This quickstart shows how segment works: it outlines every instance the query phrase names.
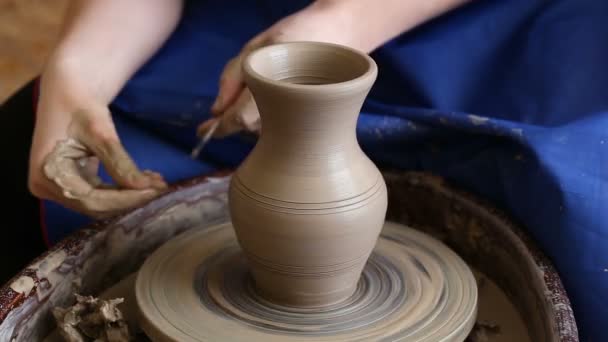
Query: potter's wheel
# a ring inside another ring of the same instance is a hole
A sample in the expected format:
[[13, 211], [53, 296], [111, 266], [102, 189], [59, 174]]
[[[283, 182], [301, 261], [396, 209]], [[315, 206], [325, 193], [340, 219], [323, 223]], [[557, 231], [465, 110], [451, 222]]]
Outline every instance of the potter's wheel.
[[256, 294], [244, 257], [241, 253], [231, 225], [227, 224], [189, 231], [167, 243], [150, 256], [138, 274], [136, 284], [136, 295], [142, 327], [151, 338], [160, 341], [238, 341], [246, 340], [281, 341], [373, 341], [377, 340], [398, 341], [463, 341], [474, 325], [477, 312], [477, 286], [474, 276], [466, 264], [453, 252], [439, 241], [405, 226], [387, 222], [375, 249], [366, 266], [354, 295], [344, 302], [321, 309], [302, 309], [280, 306], [267, 302]]

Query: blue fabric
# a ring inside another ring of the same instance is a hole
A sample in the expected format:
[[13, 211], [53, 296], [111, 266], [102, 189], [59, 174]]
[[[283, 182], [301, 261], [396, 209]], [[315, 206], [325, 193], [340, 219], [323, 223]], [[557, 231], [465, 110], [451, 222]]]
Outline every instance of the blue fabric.
[[[529, 233], [556, 265], [572, 301], [582, 341], [606, 341], [604, 330], [608, 323], [608, 107], [608, 1], [590, 0], [516, 1], [487, 0], [474, 2], [394, 39], [372, 54], [379, 66], [379, 76], [359, 119], [358, 136], [364, 149], [379, 165], [404, 169], [431, 171], [496, 203], [525, 225]], [[155, 163], [151, 168], [162, 171], [168, 179], [205, 170], [190, 168], [191, 162], [184, 157], [195, 143], [194, 128], [206, 116], [217, 91], [217, 81], [225, 63], [252, 37], [281, 18], [305, 5], [305, 1], [217, 1], [189, 1], [180, 25], [163, 49], [133, 77], [113, 104], [123, 115], [137, 122], [138, 127], [170, 142], [177, 156], [159, 152], [156, 146], [144, 139], [133, 145], [147, 147], [135, 156], [136, 161]], [[236, 166], [249, 151], [254, 142], [238, 137], [211, 142], [201, 159], [218, 166]], [[229, 13], [229, 24], [223, 17]]]

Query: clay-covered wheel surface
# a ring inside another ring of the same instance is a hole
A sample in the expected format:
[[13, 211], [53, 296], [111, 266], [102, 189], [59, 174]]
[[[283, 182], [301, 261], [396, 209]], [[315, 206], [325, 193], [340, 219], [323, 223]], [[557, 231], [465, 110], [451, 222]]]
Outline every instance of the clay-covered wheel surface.
[[386, 221], [374, 251], [367, 263], [354, 294], [348, 300], [332, 306], [315, 309], [280, 306], [267, 301], [257, 294], [244, 257], [241, 252], [230, 223], [188, 231], [165, 244], [149, 257], [138, 274], [136, 282], [136, 296], [142, 328], [155, 341], [412, 341], [464, 341], [474, 325], [477, 312], [477, 286], [473, 273], [461, 258], [438, 240], [406, 226]]

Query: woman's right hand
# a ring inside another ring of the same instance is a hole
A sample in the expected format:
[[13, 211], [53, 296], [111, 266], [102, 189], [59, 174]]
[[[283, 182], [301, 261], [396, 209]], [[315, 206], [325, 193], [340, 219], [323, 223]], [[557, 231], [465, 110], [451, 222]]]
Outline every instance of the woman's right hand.
[[245, 85], [242, 70], [242, 63], [248, 54], [257, 49], [266, 45], [296, 41], [310, 41], [325, 42], [343, 45], [368, 53], [400, 34], [417, 26], [470, 0], [438, 0], [432, 1], [368, 0], [351, 1], [317, 0], [312, 2], [306, 7], [280, 20], [266, 30], [258, 34], [243, 47], [237, 56], [227, 63], [220, 78], [219, 93], [212, 108], [213, 117], [200, 124], [196, 131], [199, 136], [204, 136], [215, 124], [219, 123], [214, 133], [215, 137], [222, 137], [244, 130], [255, 132], [261, 131], [262, 127], [258, 111], [251, 94]]
[[[30, 158], [29, 186], [32, 193], [40, 198], [54, 201], [66, 207], [91, 217], [102, 218], [115, 215], [138, 206], [156, 197], [166, 189], [167, 185], [158, 173], [139, 170], [121, 143], [114, 126], [110, 112], [106, 106], [99, 104], [93, 99], [84, 97], [75, 86], [64, 80], [56, 80], [57, 75], [49, 72], [42, 79], [40, 100], [38, 106], [36, 124]], [[100, 161], [117, 185], [103, 184], [97, 175]]]

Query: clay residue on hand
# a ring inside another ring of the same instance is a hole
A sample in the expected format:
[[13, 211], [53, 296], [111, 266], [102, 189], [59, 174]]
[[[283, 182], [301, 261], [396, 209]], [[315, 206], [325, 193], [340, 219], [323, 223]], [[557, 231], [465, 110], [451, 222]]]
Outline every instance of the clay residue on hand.
[[101, 184], [101, 180], [97, 177], [90, 179], [87, 172], [84, 172], [86, 167], [86, 159], [88, 155], [86, 147], [74, 139], [67, 139], [58, 142], [51, 154], [47, 158], [44, 167], [44, 172], [46, 176], [61, 188], [65, 197], [75, 199], [83, 198], [89, 194], [94, 187]]
[[83, 296], [76, 294], [77, 303], [69, 308], [55, 307], [52, 311], [53, 315], [57, 323], [59, 333], [66, 342], [84, 342], [88, 341], [103, 342], [126, 342], [132, 340], [127, 324], [118, 306], [123, 302], [122, 298], [106, 300], [101, 299], [90, 296]]
[[75, 139], [70, 138], [58, 142], [52, 152], [47, 156], [43, 169], [45, 176], [59, 188], [62, 196], [69, 200], [70, 207], [95, 217], [111, 216], [139, 206], [156, 197], [167, 189], [161, 176], [149, 171], [139, 172], [130, 159], [126, 161], [113, 159], [111, 165], [106, 165], [107, 169], [117, 172], [127, 168], [122, 164], [126, 164], [132, 169], [136, 171], [139, 178], [130, 174], [122, 179], [139, 179], [144, 176], [150, 179], [150, 187], [144, 188], [119, 188], [102, 182], [96, 173], [99, 165], [99, 159], [82, 143]]

